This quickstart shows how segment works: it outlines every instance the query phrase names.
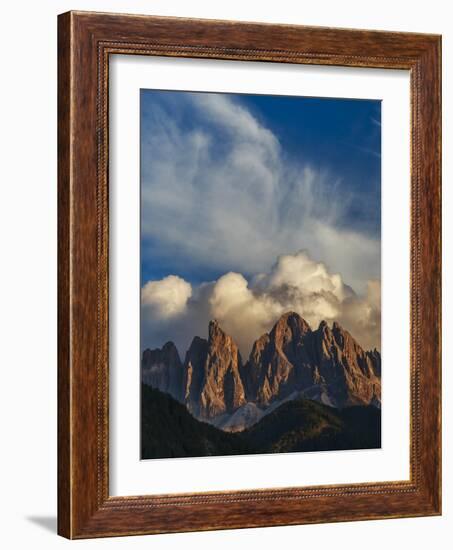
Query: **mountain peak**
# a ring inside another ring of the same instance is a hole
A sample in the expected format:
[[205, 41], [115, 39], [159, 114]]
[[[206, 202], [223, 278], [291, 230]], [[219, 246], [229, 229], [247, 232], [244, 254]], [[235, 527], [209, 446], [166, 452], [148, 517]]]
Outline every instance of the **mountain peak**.
[[335, 333], [339, 333], [344, 334], [348, 332], [336, 321], [334, 321], [332, 327], [332, 331]]
[[281, 316], [279, 320], [282, 321], [291, 321], [289, 320], [301, 321], [305, 322], [305, 321], [297, 312], [293, 311], [288, 311], [281, 315]]
[[188, 379], [189, 390], [185, 392], [189, 395], [189, 407], [199, 418], [208, 419], [226, 413], [230, 414], [245, 403], [245, 394], [239, 370], [242, 369], [242, 360], [238, 349], [233, 339], [222, 330], [217, 320], [213, 319], [209, 324], [209, 337], [203, 350], [203, 354], [200, 354], [191, 361], [192, 370]]
[[354, 340], [350, 336], [348, 332], [337, 322], [335, 321], [332, 326], [332, 333], [334, 338], [338, 345], [342, 347], [344, 347], [346, 342], [349, 341]]
[[319, 323], [318, 330], [320, 333], [329, 335], [331, 329], [330, 328], [328, 324], [325, 320], [323, 320]]
[[168, 341], [163, 345], [162, 350], [163, 352], [172, 353], [178, 353], [176, 346], [173, 341]]
[[292, 311], [288, 311], [281, 316], [279, 320], [280, 323], [280, 321], [289, 323], [290, 322], [295, 322], [299, 323], [301, 322], [306, 323], [306, 321], [296, 312]]
[[167, 358], [175, 362], [180, 362], [179, 354], [177, 349], [175, 345], [172, 341], [169, 341], [164, 344], [162, 348], [157, 348], [153, 349], [147, 348], [143, 351], [142, 360], [146, 363], [151, 363], [164, 360], [163, 358]]
[[300, 336], [312, 330], [309, 325], [297, 312], [289, 311], [282, 315], [276, 323], [272, 329], [271, 334], [275, 336], [281, 335], [288, 332], [288, 329], [293, 335]]
[[208, 335], [209, 333], [209, 340], [211, 341], [217, 338], [223, 338], [227, 337], [226, 333], [223, 330], [220, 326], [220, 325], [217, 319], [214, 319], [209, 322]]
[[150, 349], [144, 349], [142, 356], [142, 381], [151, 386], [159, 388], [163, 391], [170, 394], [177, 399], [181, 399], [181, 393], [183, 374], [183, 366], [180, 359], [178, 351], [174, 343], [169, 340], [162, 348]]

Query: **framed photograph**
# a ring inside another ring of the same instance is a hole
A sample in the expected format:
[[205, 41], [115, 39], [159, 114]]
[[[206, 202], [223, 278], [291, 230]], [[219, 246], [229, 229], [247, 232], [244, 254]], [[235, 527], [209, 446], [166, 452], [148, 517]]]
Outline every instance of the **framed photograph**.
[[441, 514], [441, 233], [441, 38], [433, 35], [77, 12], [59, 15], [58, 195], [59, 211], [58, 531], [67, 538], [80, 538], [436, 515]]

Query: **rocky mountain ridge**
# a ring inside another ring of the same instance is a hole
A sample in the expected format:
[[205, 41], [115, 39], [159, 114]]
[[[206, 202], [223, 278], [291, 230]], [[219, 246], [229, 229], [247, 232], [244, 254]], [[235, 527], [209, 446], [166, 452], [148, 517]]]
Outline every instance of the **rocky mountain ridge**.
[[180, 358], [175, 345], [168, 341], [162, 349], [144, 350], [142, 358], [142, 381], [146, 384], [167, 393], [186, 406], [193, 416], [229, 431], [239, 431], [255, 423], [281, 403], [301, 396], [337, 408], [371, 404], [380, 407], [381, 383], [381, 358], [378, 350], [364, 351], [350, 333], [334, 322], [331, 329], [324, 320], [314, 331], [298, 313], [288, 312], [279, 319], [270, 332], [263, 335], [254, 343], [248, 360], [244, 362], [237, 346], [232, 338], [224, 332], [216, 320], [210, 321], [208, 340], [195, 336], [186, 354], [184, 363]]

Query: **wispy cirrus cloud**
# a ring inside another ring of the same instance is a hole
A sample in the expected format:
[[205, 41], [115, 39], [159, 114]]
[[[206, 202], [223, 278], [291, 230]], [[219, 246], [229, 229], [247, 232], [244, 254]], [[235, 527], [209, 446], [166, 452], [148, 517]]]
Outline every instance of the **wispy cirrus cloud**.
[[[249, 274], [266, 269], [278, 255], [305, 248], [315, 259], [326, 263], [331, 269], [341, 272], [346, 281], [365, 291], [367, 278], [379, 278], [380, 264], [379, 239], [351, 228], [345, 219], [352, 197], [341, 187], [335, 176], [300, 160], [286, 157], [276, 136], [243, 107], [227, 96], [216, 94], [183, 94], [177, 107], [158, 103], [148, 106], [144, 123], [142, 146], [142, 251], [146, 262], [148, 253], [157, 261], [162, 260], [177, 272], [179, 264], [219, 272], [233, 270]], [[174, 110], [192, 113], [192, 121], [180, 121]]]

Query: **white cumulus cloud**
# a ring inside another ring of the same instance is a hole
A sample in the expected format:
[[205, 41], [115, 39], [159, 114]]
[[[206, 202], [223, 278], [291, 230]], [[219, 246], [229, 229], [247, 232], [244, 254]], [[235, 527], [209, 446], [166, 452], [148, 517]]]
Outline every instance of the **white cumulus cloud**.
[[[215, 317], [238, 344], [244, 357], [248, 357], [253, 342], [265, 332], [269, 331], [278, 318], [287, 311], [296, 311], [315, 329], [322, 319], [329, 322], [338, 321], [352, 334], [365, 349], [380, 348], [380, 281], [368, 280], [366, 292], [362, 295], [357, 294], [352, 288], [345, 284], [341, 275], [337, 273], [331, 273], [323, 263], [314, 261], [305, 250], [292, 254], [281, 255], [268, 272], [258, 274], [249, 281], [241, 273], [229, 272], [213, 282], [203, 284], [193, 290], [189, 284], [178, 277], [171, 276], [159, 281], [148, 282], [143, 291], [147, 290], [142, 309], [142, 346], [161, 346], [166, 340], [173, 339], [183, 355], [195, 335], [206, 337], [208, 322]], [[167, 309], [164, 303], [168, 296], [170, 300]]]
[[165, 319], [179, 315], [185, 311], [188, 300], [192, 294], [192, 285], [180, 277], [175, 275], [169, 275], [161, 280], [148, 282], [142, 287], [141, 297], [142, 305], [151, 308], [156, 316]]

